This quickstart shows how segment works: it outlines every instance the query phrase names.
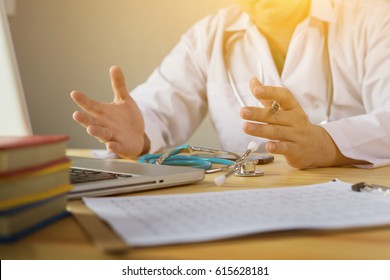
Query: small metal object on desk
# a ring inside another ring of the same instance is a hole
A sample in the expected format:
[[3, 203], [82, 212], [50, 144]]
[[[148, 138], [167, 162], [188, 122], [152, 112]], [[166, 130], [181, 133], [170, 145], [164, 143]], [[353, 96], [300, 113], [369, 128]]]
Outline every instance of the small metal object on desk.
[[243, 162], [240, 167], [235, 173], [235, 175], [242, 177], [249, 177], [260, 176], [264, 175], [264, 172], [256, 169], [256, 161], [252, 160], [247, 160]]
[[366, 191], [370, 192], [375, 191], [379, 193], [383, 193], [385, 195], [390, 195], [390, 187], [374, 184], [368, 184], [364, 182], [360, 182], [353, 185], [352, 186], [352, 190], [358, 192]]
[[274, 113], [275, 113], [280, 109], [280, 105], [277, 101], [273, 101], [272, 106], [271, 107]]

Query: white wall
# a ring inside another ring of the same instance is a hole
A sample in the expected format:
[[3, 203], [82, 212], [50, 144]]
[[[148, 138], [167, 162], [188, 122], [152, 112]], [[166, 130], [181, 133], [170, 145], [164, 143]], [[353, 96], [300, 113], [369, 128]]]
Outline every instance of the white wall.
[[[112, 97], [108, 72], [110, 65], [120, 65], [125, 72], [129, 90], [145, 80], [151, 72], [178, 41], [181, 35], [196, 21], [202, 17], [234, 2], [234, 0], [80, 0], [16, 0], [16, 13], [10, 16], [11, 29], [32, 120], [34, 133], [65, 133], [71, 136], [69, 147], [80, 148], [103, 148], [103, 145], [90, 137], [72, 120], [71, 116], [76, 107], [69, 98], [69, 92], [74, 89], [80, 90], [99, 100], [110, 101]], [[219, 144], [210, 122], [206, 122], [188, 143], [218, 148]]]

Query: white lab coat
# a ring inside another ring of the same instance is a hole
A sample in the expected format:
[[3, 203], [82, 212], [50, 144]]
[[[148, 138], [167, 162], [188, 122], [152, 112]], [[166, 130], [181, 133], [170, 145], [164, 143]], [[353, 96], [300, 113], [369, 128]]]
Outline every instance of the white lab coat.
[[249, 141], [264, 143], [269, 140], [249, 136], [242, 131], [243, 120], [239, 116], [240, 106], [233, 93], [227, 77], [227, 66], [231, 71], [237, 88], [247, 106], [258, 106], [258, 102], [251, 94], [248, 83], [251, 77], [260, 75], [260, 69], [264, 69], [262, 76], [266, 85], [286, 87], [293, 93], [302, 106], [312, 122], [319, 124], [325, 117], [327, 94], [328, 61], [324, 49], [323, 22], [329, 22], [329, 50], [334, 88], [333, 102], [331, 112], [331, 122], [322, 126], [327, 130], [342, 153], [349, 157], [367, 161], [372, 163], [361, 167], [374, 167], [390, 164], [390, 3], [385, 0], [352, 0], [346, 1], [312, 0], [311, 16], [298, 25], [291, 40], [282, 74], [279, 76], [266, 40], [249, 18], [235, 6], [219, 11], [216, 15], [207, 17], [197, 23], [185, 34], [177, 45], [145, 83], [136, 88], [131, 94], [139, 105], [144, 115], [147, 134], [151, 140], [151, 152], [167, 147], [185, 143], [201, 122], [208, 110], [223, 148], [232, 151], [244, 151]]

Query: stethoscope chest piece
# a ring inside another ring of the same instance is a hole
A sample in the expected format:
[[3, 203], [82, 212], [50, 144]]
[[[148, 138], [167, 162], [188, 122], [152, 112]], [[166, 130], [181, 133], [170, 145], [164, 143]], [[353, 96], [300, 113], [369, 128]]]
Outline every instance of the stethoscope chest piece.
[[236, 176], [243, 177], [255, 177], [264, 175], [264, 172], [261, 170], [257, 170], [256, 167], [256, 161], [251, 160], [247, 160], [243, 162], [240, 167], [235, 173]]

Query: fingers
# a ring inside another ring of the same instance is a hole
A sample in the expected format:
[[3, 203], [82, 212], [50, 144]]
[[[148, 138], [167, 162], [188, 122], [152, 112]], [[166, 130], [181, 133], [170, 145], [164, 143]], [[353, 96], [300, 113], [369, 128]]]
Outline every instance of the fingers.
[[106, 149], [111, 152], [123, 158], [131, 159], [135, 159], [137, 156], [136, 154], [132, 153], [129, 151], [124, 150], [124, 147], [117, 142], [115, 141], [108, 141], [110, 142], [105, 143]]
[[[114, 102], [119, 102], [129, 98], [128, 92], [126, 86], [125, 79], [121, 70], [118, 66], [114, 66], [110, 68], [110, 73], [112, 88], [114, 92]], [[76, 91], [72, 91], [70, 95], [76, 104], [85, 111], [93, 114], [97, 114], [101, 112], [103, 105], [99, 102], [92, 99], [80, 92]]]
[[94, 137], [98, 140], [103, 143], [106, 143], [112, 141], [113, 139], [114, 141], [112, 132], [108, 129], [103, 127], [91, 125], [87, 127], [87, 133], [90, 135]]
[[279, 154], [284, 156], [288, 164], [293, 167], [300, 169], [305, 169], [314, 167], [313, 164], [313, 158], [304, 154], [306, 153], [299, 151], [296, 143], [288, 142], [268, 142], [265, 146], [267, 151], [273, 154]]
[[121, 151], [121, 147], [117, 142], [111, 141], [110, 141], [105, 144], [106, 145], [106, 149], [109, 151], [118, 155], [121, 155], [122, 149]]
[[119, 102], [129, 98], [129, 97], [124, 76], [122, 70], [117, 66], [112, 66], [110, 69], [111, 82], [112, 88], [114, 92], [114, 102]]
[[279, 154], [284, 155], [287, 157], [291, 154], [294, 149], [293, 145], [294, 145], [293, 143], [289, 142], [270, 142], [266, 143], [265, 147], [267, 151], [273, 154]]
[[90, 98], [84, 94], [80, 92], [76, 91], [72, 91], [70, 95], [74, 102], [81, 108], [85, 111], [90, 113], [93, 114], [98, 114], [100, 113], [102, 109], [102, 105], [101, 103]]
[[[259, 87], [263, 87], [264, 86], [258, 79], [254, 77], [255, 78], [251, 78], [249, 82], [249, 85], [252, 92], [254, 94], [255, 89]], [[265, 107], [271, 107], [273, 101], [259, 99], [259, 100], [264, 106]]]
[[290, 127], [286, 126], [274, 125], [254, 123], [252, 122], [247, 122], [243, 124], [243, 131], [248, 134], [254, 136], [265, 138], [272, 140], [289, 141], [294, 141], [297, 136], [297, 135], [293, 133], [294, 129]]
[[72, 116], [74, 120], [84, 127], [86, 128], [87, 127], [90, 125], [91, 125], [95, 124], [95, 120], [88, 114], [84, 112], [75, 111]]
[[240, 109], [240, 114], [243, 119], [251, 121], [262, 122], [272, 124], [285, 125], [289, 125], [294, 117], [289, 111], [283, 111], [283, 113], [280, 112], [276, 114], [271, 108], [244, 107]]
[[275, 101], [279, 102], [281, 108], [285, 110], [290, 110], [295, 108], [299, 105], [298, 104], [295, 98], [289, 90], [285, 88], [279, 87], [263, 86], [259, 86], [261, 87], [256, 87], [253, 92], [254, 96], [258, 99], [261, 100], [265, 100], [271, 102]]
[[87, 128], [87, 127], [92, 125], [97, 126], [101, 126], [103, 125], [101, 121], [100, 121], [98, 117], [95, 117], [85, 112], [75, 111], [72, 116], [74, 120], [84, 127]]
[[134, 147], [122, 145], [118, 142], [120, 141], [110, 141], [106, 143], [105, 142], [106, 148], [107, 150], [121, 157], [129, 159], [136, 159], [139, 154], [140, 154], [142, 150], [141, 151], [138, 149], [137, 148], [133, 149]]
[[249, 82], [249, 85], [252, 92], [253, 92], [256, 87], [263, 86], [263, 85], [258, 79], [254, 77], [255, 78], [251, 78]]
[[100, 142], [105, 143], [111, 141], [113, 138], [112, 132], [108, 129], [97, 125], [97, 121], [92, 117], [88, 114], [83, 112], [77, 112], [77, 111], [73, 113], [73, 119], [81, 125], [86, 128], [88, 134], [98, 139]]
[[292, 93], [288, 89], [280, 87], [266, 86], [262, 85], [256, 78], [250, 80], [250, 85], [252, 92], [256, 98], [262, 102], [266, 107], [270, 107], [274, 101], [278, 101], [282, 109], [286, 110], [290, 110], [295, 108], [299, 105]]

